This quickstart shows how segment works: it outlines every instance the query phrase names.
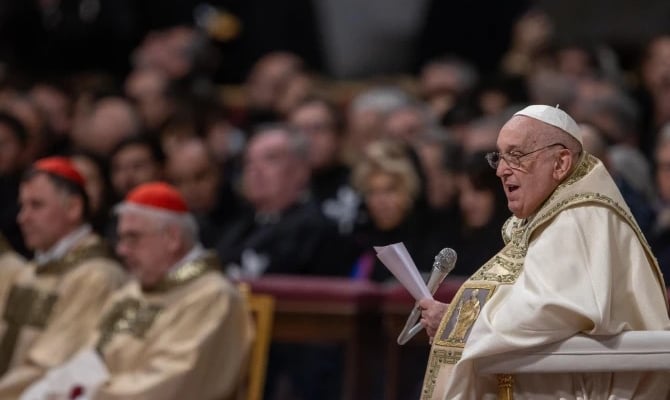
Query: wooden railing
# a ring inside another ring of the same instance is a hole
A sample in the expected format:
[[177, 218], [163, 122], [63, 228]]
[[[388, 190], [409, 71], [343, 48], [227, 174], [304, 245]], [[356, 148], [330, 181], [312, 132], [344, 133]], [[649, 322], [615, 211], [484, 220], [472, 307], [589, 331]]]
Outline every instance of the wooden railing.
[[[342, 399], [373, 399], [371, 382], [380, 377], [374, 374], [383, 373], [384, 397], [389, 400], [396, 400], [397, 384], [404, 373], [401, 347], [397, 345], [396, 339], [415, 301], [404, 288], [397, 284], [383, 285], [365, 281], [354, 281], [342, 278], [287, 276], [264, 276], [249, 282], [252, 292], [268, 294], [275, 298], [275, 312], [272, 342], [289, 343], [336, 343], [344, 345], [345, 363], [343, 370]], [[449, 303], [462, 281], [454, 279], [445, 281], [434, 297], [441, 301]], [[422, 346], [427, 353], [429, 349], [428, 339], [425, 333], [419, 333], [407, 346]], [[371, 365], [383, 357], [387, 360], [384, 371], [375, 370]]]

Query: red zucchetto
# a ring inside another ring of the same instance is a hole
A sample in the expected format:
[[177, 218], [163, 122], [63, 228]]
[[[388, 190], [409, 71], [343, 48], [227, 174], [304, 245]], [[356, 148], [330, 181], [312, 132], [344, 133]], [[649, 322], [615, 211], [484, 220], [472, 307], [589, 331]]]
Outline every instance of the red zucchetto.
[[145, 207], [154, 208], [159, 210], [177, 213], [185, 213], [189, 212], [187, 205], [180, 193], [172, 186], [163, 182], [150, 182], [139, 185], [128, 193], [125, 198], [124, 203]]
[[40, 159], [33, 164], [33, 168], [38, 171], [46, 172], [58, 176], [74, 183], [83, 188], [85, 185], [85, 180], [69, 158], [58, 156], [53, 156]]

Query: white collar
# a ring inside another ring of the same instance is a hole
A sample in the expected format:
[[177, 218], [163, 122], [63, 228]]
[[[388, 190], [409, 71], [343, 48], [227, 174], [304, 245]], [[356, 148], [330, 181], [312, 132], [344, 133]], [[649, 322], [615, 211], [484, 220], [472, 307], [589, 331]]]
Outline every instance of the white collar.
[[93, 230], [89, 224], [84, 224], [69, 233], [62, 238], [48, 250], [43, 252], [39, 251], [35, 252], [34, 260], [38, 266], [44, 265], [55, 260], [61, 259], [70, 250], [82, 239], [89, 234]]

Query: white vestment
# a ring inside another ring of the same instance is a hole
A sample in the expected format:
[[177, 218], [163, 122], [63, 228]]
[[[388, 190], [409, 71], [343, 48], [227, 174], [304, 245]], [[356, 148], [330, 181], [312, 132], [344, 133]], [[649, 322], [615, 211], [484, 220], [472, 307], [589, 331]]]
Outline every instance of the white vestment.
[[[235, 398], [246, 373], [248, 357], [253, 337], [252, 321], [244, 299], [234, 285], [222, 275], [215, 256], [205, 253], [177, 266], [157, 285], [150, 290], [141, 288], [139, 281], [133, 280], [120, 289], [106, 304], [97, 330], [90, 338], [85, 350], [67, 363], [51, 370], [46, 378], [29, 388], [22, 400], [49, 399], [56, 395], [71, 393], [77, 386], [93, 400], [180, 400], [184, 399], [211, 400], [226, 400]], [[98, 357], [97, 363], [104, 364], [103, 373], [96, 373], [89, 382], [78, 374], [96, 364], [94, 356]]]
[[[473, 361], [490, 355], [501, 354], [559, 341], [580, 333], [591, 335], [611, 335], [626, 330], [670, 330], [665, 286], [655, 259], [616, 186], [600, 161], [586, 153], [573, 175], [558, 188], [535, 215], [523, 220], [512, 217], [502, 230], [507, 245], [463, 285], [450, 305], [435, 337], [422, 393], [422, 399], [496, 399], [497, 377], [476, 374]], [[670, 390], [670, 374], [663, 372], [621, 373], [553, 374], [519, 374], [514, 376], [514, 399], [581, 399], [666, 399]]]

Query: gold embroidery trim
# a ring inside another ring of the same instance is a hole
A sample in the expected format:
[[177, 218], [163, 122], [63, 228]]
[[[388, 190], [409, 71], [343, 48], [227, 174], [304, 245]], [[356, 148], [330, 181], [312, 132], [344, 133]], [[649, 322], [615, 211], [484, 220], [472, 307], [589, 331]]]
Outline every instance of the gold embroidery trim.
[[[445, 332], [462, 299], [463, 294], [467, 289], [488, 290], [485, 300], [479, 303], [481, 309], [493, 295], [496, 289], [501, 285], [514, 283], [522, 271], [523, 263], [527, 248], [520, 246], [522, 242], [520, 238], [524, 233], [526, 226], [514, 226], [509, 237], [510, 241], [499, 253], [486, 263], [466, 282], [459, 289], [441, 322], [436, 335], [429, 362], [424, 378], [422, 394], [422, 399], [428, 399], [432, 398], [439, 371], [445, 364], [454, 365], [461, 359], [463, 349], [472, 326], [467, 327], [464, 340], [460, 341], [449, 340], [449, 334]], [[519, 220], [510, 222], [517, 224]], [[471, 325], [475, 325], [473, 320]]]
[[99, 327], [101, 333], [97, 343], [96, 348], [100, 354], [115, 335], [121, 333], [128, 333], [140, 339], [142, 339], [147, 331], [151, 326], [162, 307], [158, 305], [143, 303], [136, 299], [132, 298], [128, 298], [115, 303], [113, 307], [104, 317]]
[[109, 250], [98, 238], [94, 243], [80, 247], [75, 248], [68, 252], [64, 257], [59, 260], [53, 261], [41, 266], [35, 270], [37, 274], [63, 274], [84, 261], [94, 258], [98, 258], [100, 257], [107, 258], [111, 257]]
[[39, 328], [44, 328], [50, 315], [55, 303], [58, 298], [57, 294], [40, 291], [30, 287], [17, 286], [13, 286], [10, 291], [6, 307], [4, 311], [3, 317], [8, 323], [25, 324]]
[[40, 291], [30, 287], [16, 286], [16, 285], [11, 288], [3, 314], [3, 318], [6, 324], [6, 331], [0, 343], [0, 375], [4, 374], [7, 370], [12, 359], [20, 331], [25, 326], [29, 326], [41, 329], [44, 329], [48, 321], [49, 317], [58, 298], [57, 294]]
[[497, 374], [498, 390], [498, 400], [513, 400], [513, 384], [514, 380], [512, 375], [508, 374]]
[[165, 291], [191, 281], [203, 275], [211, 270], [220, 270], [218, 259], [214, 253], [209, 252], [203, 257], [185, 264], [171, 272], [156, 285], [148, 289], [153, 292], [159, 291]]
[[437, 349], [433, 351], [428, 364], [426, 374], [426, 378], [423, 386], [421, 398], [423, 400], [432, 398], [437, 380], [437, 376], [442, 365], [447, 364], [455, 364], [462, 357], [462, 351], [457, 350]]
[[522, 270], [524, 261], [527, 251], [527, 246], [521, 239], [525, 229], [515, 229], [510, 237], [508, 244], [471, 276], [469, 281], [488, 281], [511, 284], [516, 281]]

